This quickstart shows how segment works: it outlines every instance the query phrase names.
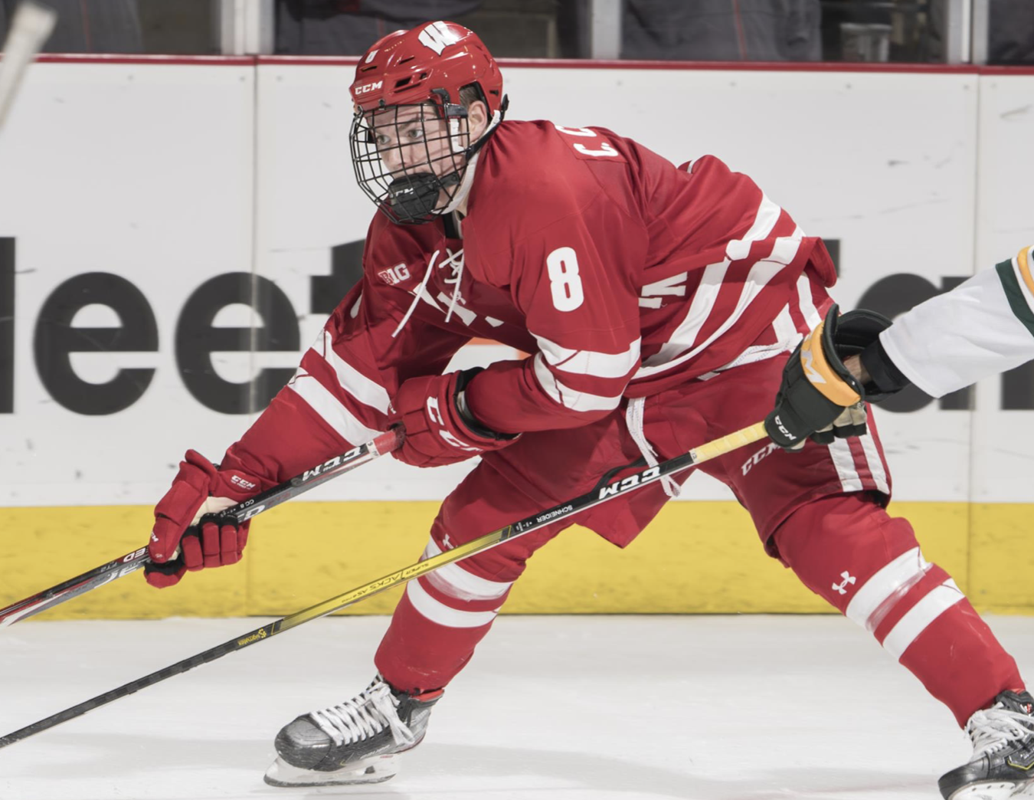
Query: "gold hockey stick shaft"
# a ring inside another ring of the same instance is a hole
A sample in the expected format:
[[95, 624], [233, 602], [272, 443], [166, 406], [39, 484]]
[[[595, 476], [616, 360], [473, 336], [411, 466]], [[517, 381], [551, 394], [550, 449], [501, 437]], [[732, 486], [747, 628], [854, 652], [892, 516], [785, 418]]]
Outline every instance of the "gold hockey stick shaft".
[[[762, 421], [690, 450], [686, 455], [673, 459], [611, 484], [604, 488], [559, 505], [521, 521], [511, 524], [422, 561], [415, 563], [367, 584], [298, 612], [283, 619], [279, 630], [285, 630], [346, 607], [371, 595], [419, 577], [446, 565], [460, 561], [503, 543], [508, 540], [583, 511], [671, 474], [713, 459], [768, 436]], [[686, 464], [674, 465], [680, 459], [687, 459]], [[640, 476], [646, 476], [633, 483], [627, 482]], [[667, 471], [664, 467], [669, 464], [675, 466]]]
[[645, 469], [567, 502], [484, 535], [476, 539], [263, 626], [246, 634], [53, 715], [0, 738], [0, 748], [29, 737], [142, 689], [271, 637], [279, 633], [344, 608], [372, 595], [426, 574], [448, 564], [463, 560], [516, 537], [566, 518], [618, 496], [633, 491], [667, 476], [720, 456], [765, 437], [764, 425], [759, 422], [650, 468]]

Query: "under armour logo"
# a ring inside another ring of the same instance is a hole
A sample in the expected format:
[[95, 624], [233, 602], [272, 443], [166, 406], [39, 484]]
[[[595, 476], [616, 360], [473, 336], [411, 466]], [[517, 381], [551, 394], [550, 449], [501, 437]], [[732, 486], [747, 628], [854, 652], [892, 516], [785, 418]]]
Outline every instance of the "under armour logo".
[[851, 576], [847, 570], [841, 573], [843, 580], [840, 584], [833, 584], [831, 588], [837, 591], [842, 595], [846, 594], [846, 586], [849, 584], [856, 584], [856, 576]]

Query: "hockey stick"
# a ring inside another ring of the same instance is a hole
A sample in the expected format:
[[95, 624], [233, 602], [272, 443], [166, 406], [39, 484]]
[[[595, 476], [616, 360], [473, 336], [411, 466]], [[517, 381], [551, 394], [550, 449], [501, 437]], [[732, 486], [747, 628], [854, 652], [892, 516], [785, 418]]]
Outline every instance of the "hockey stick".
[[572, 500], [526, 518], [342, 594], [270, 623], [241, 636], [60, 712], [0, 738], [0, 749], [140, 690], [305, 623], [334, 612], [381, 591], [399, 585], [451, 563], [457, 562], [539, 528], [569, 517], [611, 499], [761, 439], [767, 436], [762, 421], [687, 452], [686, 453], [593, 490]]
[[[233, 516], [240, 523], [318, 486], [332, 478], [350, 471], [395, 449], [401, 444], [403, 437], [401, 429], [393, 429], [371, 441], [351, 450], [219, 513], [219, 517]], [[0, 628], [8, 626], [131, 573], [151, 562], [145, 546], [124, 556], [6, 607], [0, 610]]]
[[2, 126], [6, 116], [16, 97], [25, 75], [25, 71], [51, 34], [57, 19], [57, 13], [50, 8], [30, 0], [18, 4], [13, 16], [8, 35], [3, 45], [3, 59], [0, 63], [0, 126]]

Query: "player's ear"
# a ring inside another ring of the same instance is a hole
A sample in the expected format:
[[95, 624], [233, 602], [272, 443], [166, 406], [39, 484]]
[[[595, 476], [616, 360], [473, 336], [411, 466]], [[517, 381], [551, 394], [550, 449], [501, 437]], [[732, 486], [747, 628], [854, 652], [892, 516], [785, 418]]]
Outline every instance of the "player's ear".
[[479, 100], [476, 100], [469, 105], [467, 110], [468, 114], [468, 122], [471, 141], [476, 141], [484, 132], [490, 121], [490, 117], [485, 103]]

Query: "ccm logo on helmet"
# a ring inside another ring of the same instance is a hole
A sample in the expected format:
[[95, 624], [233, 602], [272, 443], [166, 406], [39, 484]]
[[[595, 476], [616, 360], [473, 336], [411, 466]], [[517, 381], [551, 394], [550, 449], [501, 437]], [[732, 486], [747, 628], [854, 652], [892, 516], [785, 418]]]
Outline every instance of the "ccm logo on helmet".
[[359, 95], [379, 89], [383, 86], [383, 81], [378, 81], [372, 83], [363, 85], [358, 87], [354, 90], [355, 95]]

